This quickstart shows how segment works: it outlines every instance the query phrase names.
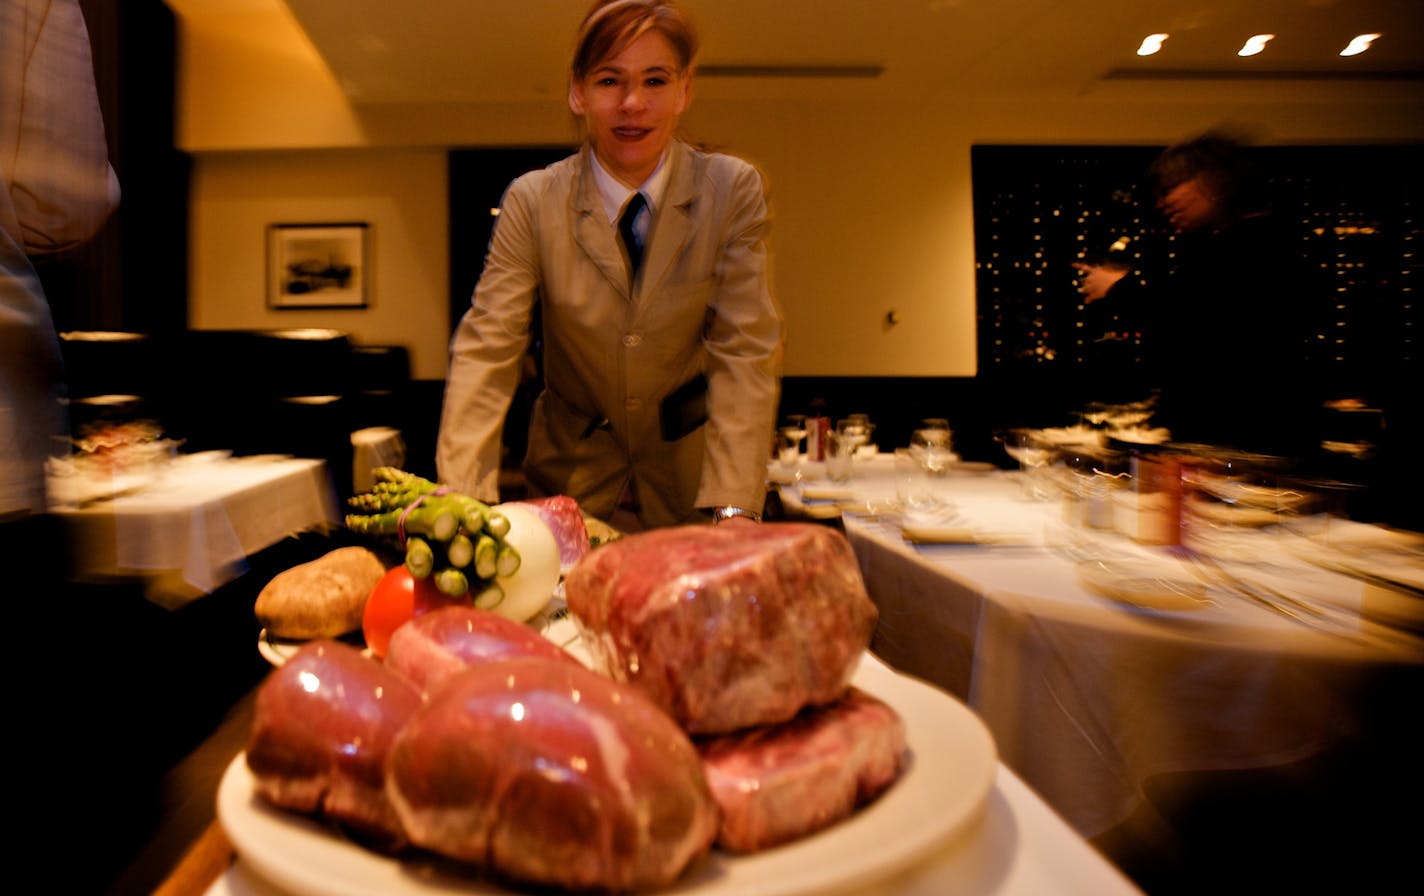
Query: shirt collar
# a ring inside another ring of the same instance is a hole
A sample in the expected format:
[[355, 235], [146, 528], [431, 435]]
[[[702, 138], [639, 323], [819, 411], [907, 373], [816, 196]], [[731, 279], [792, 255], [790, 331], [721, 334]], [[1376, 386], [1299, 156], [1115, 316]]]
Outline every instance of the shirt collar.
[[639, 190], [631, 190], [617, 180], [603, 168], [595, 152], [590, 151], [594, 180], [610, 223], [616, 221], [620, 211], [634, 192], [642, 192], [647, 199], [650, 213], [659, 207], [665, 194], [670, 176], [670, 169], [667, 163], [669, 154], [666, 150], [653, 173], [641, 184]]

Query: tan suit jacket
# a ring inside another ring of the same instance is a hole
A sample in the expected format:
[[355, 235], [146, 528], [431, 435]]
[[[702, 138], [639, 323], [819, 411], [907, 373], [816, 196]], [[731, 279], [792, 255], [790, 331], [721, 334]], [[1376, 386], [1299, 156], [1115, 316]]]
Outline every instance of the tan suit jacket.
[[[572, 495], [591, 516], [608, 519], [627, 481], [634, 483], [644, 525], [669, 525], [696, 520], [696, 509], [725, 504], [760, 509], [765, 497], [765, 469], [779, 401], [778, 347], [783, 324], [768, 285], [766, 235], [770, 223], [761, 177], [750, 164], [730, 156], [699, 152], [675, 140], [670, 149], [668, 190], [650, 225], [641, 275], [632, 285], [615, 226], [608, 221], [593, 177], [588, 147], [554, 165], [521, 176], [507, 189], [472, 304], [454, 334], [437, 453], [438, 476], [444, 484], [487, 501], [496, 500], [503, 421], [519, 379], [535, 302], [541, 303], [545, 391], [535, 400], [524, 472], [537, 492]], [[658, 406], [665, 396], [701, 372], [707, 376], [708, 423], [674, 442], [662, 439]]]

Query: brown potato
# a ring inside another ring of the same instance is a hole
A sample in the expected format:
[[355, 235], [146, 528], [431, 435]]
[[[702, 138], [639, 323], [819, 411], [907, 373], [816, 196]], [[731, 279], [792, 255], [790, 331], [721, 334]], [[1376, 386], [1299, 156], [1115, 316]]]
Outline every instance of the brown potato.
[[316, 559], [289, 569], [274, 576], [258, 595], [254, 609], [257, 620], [274, 637], [294, 640], [336, 637], [360, 628], [365, 602], [386, 571], [385, 565], [375, 553], [363, 547], [344, 547], [332, 551]]

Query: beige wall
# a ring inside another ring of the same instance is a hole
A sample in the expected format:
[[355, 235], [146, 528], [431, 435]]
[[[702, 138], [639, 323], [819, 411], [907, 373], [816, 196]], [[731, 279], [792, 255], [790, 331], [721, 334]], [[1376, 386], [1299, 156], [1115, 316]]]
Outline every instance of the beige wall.
[[[763, 167], [772, 189], [774, 287], [788, 321], [787, 375], [972, 375], [976, 372], [970, 149], [975, 143], [1164, 143], [1227, 119], [1250, 126], [1266, 141], [1283, 143], [1424, 141], [1424, 99], [1342, 90], [1307, 101], [1276, 88], [1226, 88], [1204, 103], [1199, 93], [1162, 85], [1145, 89], [1103, 88], [1068, 103], [957, 103], [939, 107], [698, 100], [683, 121], [689, 136], [741, 154]], [[190, 316], [194, 328], [324, 326], [347, 329], [362, 341], [409, 346], [418, 379], [444, 377], [448, 267], [445, 150], [451, 146], [537, 145], [571, 141], [573, 130], [559, 98], [537, 107], [350, 107], [282, 5], [236, 4], [240, 12], [201, 29], [180, 27], [180, 144], [194, 155]], [[369, 221], [373, 241], [370, 309], [316, 312], [268, 311], [263, 292], [267, 223], [324, 221]], [[884, 323], [891, 309], [902, 321], [892, 328]]]

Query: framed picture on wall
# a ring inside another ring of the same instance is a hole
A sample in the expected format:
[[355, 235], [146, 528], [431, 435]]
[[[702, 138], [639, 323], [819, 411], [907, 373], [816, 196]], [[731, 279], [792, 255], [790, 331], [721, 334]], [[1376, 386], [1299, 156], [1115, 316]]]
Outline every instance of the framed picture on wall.
[[267, 280], [268, 306], [275, 309], [364, 308], [368, 303], [368, 225], [364, 223], [317, 223], [313, 224], [272, 224], [268, 226]]

